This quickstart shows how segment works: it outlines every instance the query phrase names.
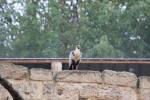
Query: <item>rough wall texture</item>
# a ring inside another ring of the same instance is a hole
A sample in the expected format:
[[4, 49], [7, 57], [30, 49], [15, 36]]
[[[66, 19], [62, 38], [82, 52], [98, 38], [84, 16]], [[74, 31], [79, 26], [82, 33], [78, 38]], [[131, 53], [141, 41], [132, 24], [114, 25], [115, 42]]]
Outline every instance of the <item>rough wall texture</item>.
[[[35, 68], [31, 69], [30, 70], [25, 67], [12, 64], [5, 63], [1, 63], [0, 66], [0, 75], [8, 80], [17, 91], [22, 95], [25, 100], [150, 100], [150, 77], [142, 76], [138, 78], [135, 74], [127, 72], [119, 72], [108, 70], [104, 70], [103, 72], [95, 71], [69, 71], [65, 71], [55, 72], [50, 70], [44, 69]], [[0, 85], [0, 100], [12, 100], [12, 98], [8, 92]]]

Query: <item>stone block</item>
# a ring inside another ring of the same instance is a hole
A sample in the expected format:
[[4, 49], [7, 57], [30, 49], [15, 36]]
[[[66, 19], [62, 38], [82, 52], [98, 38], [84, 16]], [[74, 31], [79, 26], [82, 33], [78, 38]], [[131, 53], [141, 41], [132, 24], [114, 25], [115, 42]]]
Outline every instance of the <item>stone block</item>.
[[80, 82], [87, 83], [85, 82], [90, 83], [102, 83], [101, 74], [99, 71], [83, 71], [79, 70], [75, 71], [69, 71], [65, 70], [67, 71], [62, 71], [57, 73], [56, 76], [56, 81], [61, 82]]
[[42, 81], [30, 81], [29, 84], [30, 100], [44, 100], [42, 97], [43, 83]]
[[102, 72], [102, 77], [104, 85], [105, 84], [117, 85], [131, 87], [136, 87], [137, 83], [137, 77], [134, 73], [126, 72], [118, 72], [109, 70], [105, 70]]
[[146, 76], [140, 76], [139, 79], [139, 88], [146, 89], [150, 89], [150, 77]]
[[13, 99], [9, 93], [4, 87], [0, 85], [0, 100], [13, 100]]
[[28, 80], [16, 80], [11, 79], [7, 80], [12, 84], [12, 86], [15, 90], [19, 92], [19, 93], [23, 98], [25, 100], [30, 100], [30, 85]]
[[42, 86], [43, 84], [42, 93], [41, 91], [42, 95], [42, 100], [58, 100], [56, 99], [55, 90], [55, 84], [52, 82], [48, 82], [47, 81], [43, 82]]
[[53, 72], [51, 70], [39, 68], [32, 68], [30, 71], [30, 78], [31, 80], [42, 81], [52, 81], [53, 79]]
[[138, 99], [139, 100], [150, 100], [150, 89], [139, 89], [138, 94], [139, 92]]
[[28, 78], [29, 73], [27, 68], [23, 66], [19, 65], [15, 65], [10, 63], [0, 63], [0, 74], [3, 78], [12, 79], [23, 79]]

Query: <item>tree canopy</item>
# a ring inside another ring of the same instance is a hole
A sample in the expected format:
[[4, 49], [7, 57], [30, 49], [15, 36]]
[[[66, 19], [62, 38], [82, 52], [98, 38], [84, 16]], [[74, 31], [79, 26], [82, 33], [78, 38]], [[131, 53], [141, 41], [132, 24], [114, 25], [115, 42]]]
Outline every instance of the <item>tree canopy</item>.
[[150, 56], [150, 0], [88, 0], [0, 0], [0, 57], [68, 57], [69, 52], [74, 48], [76, 44], [81, 44], [81, 50], [83, 53], [83, 57], [121, 57], [128, 58], [126, 57], [137, 58], [149, 58]]

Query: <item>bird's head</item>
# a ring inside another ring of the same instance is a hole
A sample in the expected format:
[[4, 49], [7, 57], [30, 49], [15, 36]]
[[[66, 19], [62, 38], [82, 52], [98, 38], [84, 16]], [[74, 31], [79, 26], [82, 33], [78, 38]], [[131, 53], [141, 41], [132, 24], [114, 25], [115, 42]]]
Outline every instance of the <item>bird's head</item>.
[[80, 45], [76, 45], [76, 48], [80, 50]]

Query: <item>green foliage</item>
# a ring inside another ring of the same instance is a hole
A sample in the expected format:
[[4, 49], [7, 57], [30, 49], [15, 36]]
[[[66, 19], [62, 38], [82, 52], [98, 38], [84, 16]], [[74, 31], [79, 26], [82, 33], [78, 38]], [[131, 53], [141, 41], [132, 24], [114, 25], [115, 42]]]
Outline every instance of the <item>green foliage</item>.
[[88, 50], [87, 55], [87, 56], [94, 57], [123, 57], [124, 55], [122, 51], [121, 53], [121, 51], [116, 49], [110, 44], [108, 39], [106, 35], [105, 35], [100, 38], [100, 42], [98, 44], [94, 45], [94, 47], [93, 48]]
[[[24, 0], [20, 0], [10, 3], [3, 0], [0, 3], [0, 57], [68, 57], [69, 51], [73, 49], [77, 43], [81, 45], [81, 50], [83, 53], [83, 57], [146, 57], [146, 58], [150, 57], [150, 20], [150, 0], [110, 0], [79, 0], [75, 3], [71, 0], [65, 1], [67, 0], [29, 0], [31, 1]], [[20, 5], [22, 6], [15, 7], [16, 4]]]

